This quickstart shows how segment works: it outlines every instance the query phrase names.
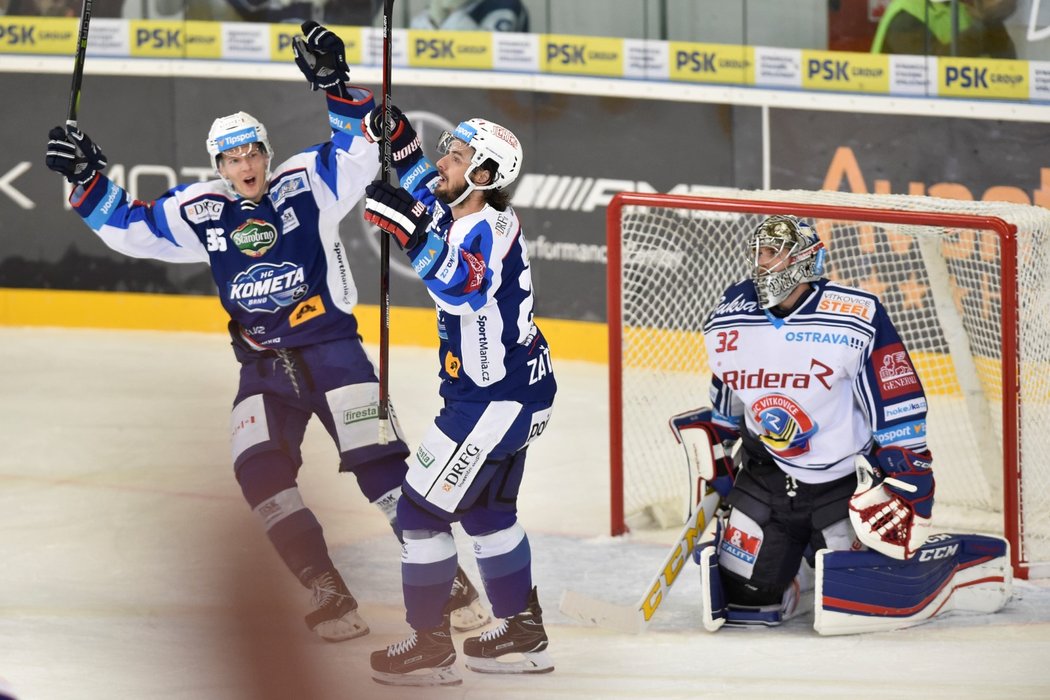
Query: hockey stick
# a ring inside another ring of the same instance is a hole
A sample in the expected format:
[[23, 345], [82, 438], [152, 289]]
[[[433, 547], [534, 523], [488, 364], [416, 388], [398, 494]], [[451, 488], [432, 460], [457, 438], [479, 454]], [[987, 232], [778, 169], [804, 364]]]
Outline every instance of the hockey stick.
[[77, 128], [77, 115], [80, 98], [84, 65], [88, 40], [88, 36], [93, 0], [83, 0], [82, 10], [77, 41], [75, 59], [69, 103], [66, 122], [67, 128]]
[[671, 548], [650, 584], [637, 603], [632, 606], [616, 604], [594, 598], [570, 589], [564, 590], [559, 606], [560, 610], [568, 616], [583, 622], [627, 633], [639, 633], [644, 630], [671, 589], [700, 539], [709, 529], [720, 501], [720, 495], [712, 489], [707, 489], [706, 493], [694, 506], [681, 533]]
[[[380, 349], [379, 372], [379, 405], [378, 409], [379, 429], [378, 444], [388, 444], [390, 439], [389, 398], [389, 364], [390, 288], [389, 237], [380, 231]], [[383, 17], [383, 34], [382, 111], [381, 169], [383, 182], [390, 182], [392, 167], [392, 155], [389, 137], [388, 106], [391, 100], [392, 28], [392, 16], [394, 0], [384, 0]]]
[[704, 478], [715, 474], [714, 453], [711, 436], [707, 430], [695, 430], [696, 411], [673, 415], [668, 423], [676, 440], [685, 450], [689, 492], [687, 504], [688, 512], [683, 530], [675, 541], [649, 586], [634, 606], [615, 605], [568, 589], [564, 592], [560, 605], [561, 612], [578, 620], [630, 633], [637, 633], [643, 630], [669, 592], [685, 563], [692, 554], [701, 537], [708, 538], [713, 536], [714, 515], [720, 504], [720, 495], [708, 485]]

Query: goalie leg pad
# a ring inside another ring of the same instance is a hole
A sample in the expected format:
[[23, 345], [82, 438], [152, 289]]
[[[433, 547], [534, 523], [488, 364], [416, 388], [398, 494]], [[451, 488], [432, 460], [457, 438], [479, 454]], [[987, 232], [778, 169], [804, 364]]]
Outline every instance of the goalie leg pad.
[[991, 613], [1000, 610], [1010, 599], [1012, 592], [1012, 570], [1009, 564], [1009, 547], [1006, 541], [997, 537], [968, 534], [939, 534], [931, 537], [909, 560], [901, 561], [873, 551], [855, 552], [821, 550], [817, 555], [814, 629], [822, 635], [839, 635], [900, 629], [923, 623], [934, 617], [956, 611]]
[[721, 628], [726, 621], [726, 605], [718, 562], [718, 544], [721, 537], [721, 522], [717, 520], [713, 539], [698, 544], [693, 553], [694, 561], [699, 565], [701, 577], [701, 599], [702, 621], [705, 629], [710, 632], [714, 632]]

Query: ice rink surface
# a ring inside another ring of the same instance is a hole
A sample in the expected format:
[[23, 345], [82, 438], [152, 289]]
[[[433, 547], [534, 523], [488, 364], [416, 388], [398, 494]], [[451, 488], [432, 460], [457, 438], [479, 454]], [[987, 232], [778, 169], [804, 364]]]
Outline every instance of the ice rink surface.
[[[519, 514], [532, 543], [534, 570], [556, 670], [544, 676], [476, 675], [457, 663], [465, 682], [454, 688], [402, 689], [382, 687], [369, 680], [368, 653], [405, 637], [399, 575], [399, 548], [383, 518], [360, 494], [351, 476], [338, 474], [336, 450], [316, 420], [308, 432], [300, 483], [305, 501], [320, 518], [335, 559], [373, 631], [364, 638], [330, 645], [312, 636], [300, 619], [309, 610], [309, 596], [284, 569], [240, 495], [229, 464], [228, 413], [236, 387], [237, 366], [224, 336], [199, 334], [0, 328], [0, 432], [0, 674], [20, 700], [141, 700], [539, 698], [1050, 698], [1050, 584], [1019, 582], [1008, 608], [993, 616], [954, 616], [905, 631], [836, 638], [818, 637], [808, 615], [771, 630], [703, 632], [699, 622], [697, 569], [690, 563], [645, 634], [622, 635], [578, 624], [557, 611], [561, 591], [570, 587], [623, 604], [639, 598], [677, 532], [607, 538], [608, 463], [605, 366], [554, 361], [560, 387], [552, 423], [530, 451]], [[431, 350], [394, 348], [391, 353], [391, 396], [411, 445], [416, 445], [438, 407], [435, 357]], [[459, 533], [461, 561], [476, 576], [469, 540]]]

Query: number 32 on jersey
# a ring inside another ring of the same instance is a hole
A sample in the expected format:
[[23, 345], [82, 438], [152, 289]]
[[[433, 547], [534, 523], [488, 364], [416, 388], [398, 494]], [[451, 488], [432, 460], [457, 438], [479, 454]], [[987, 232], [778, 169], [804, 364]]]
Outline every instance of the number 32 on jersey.
[[735, 330], [719, 332], [716, 334], [717, 344], [714, 351], [718, 353], [727, 352], [732, 352], [738, 350], [737, 344], [739, 336], [739, 332]]

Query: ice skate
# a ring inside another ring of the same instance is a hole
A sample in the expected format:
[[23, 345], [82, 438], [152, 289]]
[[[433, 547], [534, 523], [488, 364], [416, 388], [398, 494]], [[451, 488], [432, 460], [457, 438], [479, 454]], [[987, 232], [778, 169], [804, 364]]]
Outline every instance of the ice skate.
[[462, 568], [458, 568], [452, 587], [450, 597], [445, 607], [445, 613], [450, 616], [451, 628], [453, 632], [464, 632], [476, 629], [490, 622], [492, 618], [481, 603], [478, 592]]
[[348, 640], [368, 634], [370, 629], [357, 612], [357, 602], [347, 588], [338, 571], [331, 569], [314, 578], [310, 584], [313, 591], [313, 601], [315, 609], [304, 618], [307, 626], [323, 639], [332, 642]]
[[462, 680], [453, 667], [456, 656], [447, 616], [442, 625], [429, 630], [415, 631], [406, 639], [385, 649], [373, 652], [370, 661], [373, 672], [373, 680], [383, 685], [408, 686], [449, 686], [462, 684]]
[[546, 651], [548, 640], [542, 622], [542, 614], [535, 587], [531, 591], [527, 609], [502, 621], [499, 626], [476, 637], [466, 639], [464, 645], [467, 668], [476, 672], [510, 674], [545, 673], [553, 671], [555, 667]]

